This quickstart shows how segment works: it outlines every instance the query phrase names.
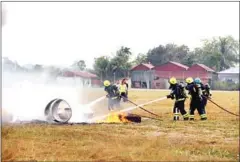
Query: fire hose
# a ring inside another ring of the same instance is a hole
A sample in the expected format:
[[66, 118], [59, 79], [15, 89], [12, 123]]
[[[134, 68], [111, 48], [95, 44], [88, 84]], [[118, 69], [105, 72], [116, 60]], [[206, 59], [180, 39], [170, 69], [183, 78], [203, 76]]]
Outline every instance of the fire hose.
[[239, 116], [239, 115], [229, 111], [224, 108], [213, 101], [209, 98], [205, 96], [204, 95], [205, 98], [218, 107], [223, 110], [229, 113], [230, 114], [237, 116]]
[[141, 106], [131, 101], [126, 98], [127, 100], [128, 101], [136, 106], [137, 106], [141, 109], [155, 116], [160, 117], [160, 116], [150, 111], [145, 109]]
[[163, 120], [156, 118], [142, 115], [136, 114], [134, 114], [130, 113], [133, 115], [139, 116], [145, 118], [156, 120], [160, 121], [164, 121]]
[[[123, 96], [122, 97], [124, 98], [128, 101], [134, 105], [147, 112], [157, 117], [159, 117], [157, 118], [151, 117], [142, 115], [134, 114], [132, 115], [136, 115], [142, 117], [151, 119], [156, 120], [163, 121], [159, 119], [157, 119], [161, 117], [160, 116], [148, 110], [147, 110], [140, 105], [139, 105], [134, 102]], [[162, 97], [164, 98], [157, 99], [159, 100], [166, 99], [166, 97]], [[155, 101], [150, 101], [149, 103], [156, 101], [154, 100]]]
[[[216, 103], [209, 98], [205, 96], [204, 95], [205, 98], [218, 107], [223, 110], [229, 113], [230, 114], [237, 116], [239, 116], [239, 115], [229, 111]], [[142, 106], [138, 105], [130, 100], [128, 98], [124, 97], [125, 99], [136, 106], [145, 111], [155, 116], [160, 117], [160, 116], [150, 111], [143, 108]], [[147, 118], [159, 120], [160, 119], [144, 116], [141, 117], [146, 117]], [[141, 116], [140, 114], [139, 116]]]

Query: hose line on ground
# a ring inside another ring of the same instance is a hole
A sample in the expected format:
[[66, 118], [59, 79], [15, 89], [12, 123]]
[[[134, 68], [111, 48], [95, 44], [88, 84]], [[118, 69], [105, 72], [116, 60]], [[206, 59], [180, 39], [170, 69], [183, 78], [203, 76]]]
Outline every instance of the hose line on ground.
[[230, 114], [237, 116], [239, 116], [239, 115], [229, 111], [224, 108], [213, 101], [207, 97], [203, 96], [206, 98], [215, 105], [221, 109], [229, 113]]
[[131, 115], [134, 115], [139, 116], [145, 118], [154, 119], [152, 120], [164, 121], [162, 120], [157, 118], [145, 116], [144, 115], [132, 114], [131, 112]]
[[160, 117], [160, 116], [152, 112], [145, 109], [141, 106], [135, 103], [128, 99], [129, 98], [124, 97], [125, 99], [136, 106], [137, 106], [141, 109], [149, 113], [158, 117]]

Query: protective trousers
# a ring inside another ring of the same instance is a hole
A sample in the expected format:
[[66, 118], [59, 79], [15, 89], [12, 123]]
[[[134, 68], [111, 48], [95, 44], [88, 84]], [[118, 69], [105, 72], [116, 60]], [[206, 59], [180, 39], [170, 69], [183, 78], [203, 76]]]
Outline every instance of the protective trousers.
[[189, 117], [187, 112], [185, 110], [185, 103], [184, 105], [185, 101], [186, 100], [181, 100], [183, 101], [175, 101], [174, 107], [173, 110], [174, 116], [173, 120], [179, 120], [179, 116], [181, 112], [181, 116], [182, 115], [184, 120], [188, 120], [188, 116]]
[[197, 108], [197, 110], [201, 118], [201, 120], [206, 120], [207, 118], [206, 114], [205, 114], [203, 102], [202, 100], [191, 100], [190, 105], [190, 111], [189, 115], [190, 113], [189, 118], [190, 120], [194, 120], [194, 113]]
[[123, 102], [126, 102], [128, 99], [127, 93], [123, 92], [121, 94], [121, 98], [123, 98]]
[[120, 107], [120, 102], [118, 97], [111, 97], [113, 98], [109, 97], [108, 100], [108, 109], [109, 111], [114, 110], [114, 107]]
[[206, 114], [206, 112], [205, 108], [207, 104], [207, 98], [205, 97], [203, 97], [202, 102], [203, 109], [203, 113]]

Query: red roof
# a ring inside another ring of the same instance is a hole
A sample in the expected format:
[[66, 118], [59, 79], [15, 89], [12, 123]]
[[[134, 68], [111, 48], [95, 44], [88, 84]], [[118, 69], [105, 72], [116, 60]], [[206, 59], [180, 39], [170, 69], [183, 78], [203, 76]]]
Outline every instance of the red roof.
[[210, 68], [203, 64], [195, 64], [201, 67], [207, 71], [214, 72], [214, 70]]
[[154, 67], [151, 63], [145, 64], [147, 63], [143, 63], [141, 64], [149, 68], [150, 69], [154, 68]]
[[168, 61], [168, 62], [161, 65], [155, 66], [154, 69], [158, 71], [180, 71], [184, 70], [184, 71], [188, 70], [189, 67], [184, 65], [183, 64], [171, 61]]
[[150, 63], [142, 63], [140, 64], [135, 66], [130, 70], [133, 70], [139, 66], [143, 65], [144, 66], [150, 70], [151, 69], [155, 67]]
[[91, 77], [92, 78], [97, 78], [97, 75], [87, 72], [83, 72], [85, 73]]
[[74, 76], [78, 77], [87, 78], [96, 78], [98, 77], [94, 74], [86, 72], [80, 71], [65, 71], [64, 73], [63, 71], [63, 76], [70, 77], [74, 77]]
[[186, 70], [190, 67], [183, 65], [183, 64], [172, 61], [169, 61], [169, 63], [171, 63], [186, 69]]

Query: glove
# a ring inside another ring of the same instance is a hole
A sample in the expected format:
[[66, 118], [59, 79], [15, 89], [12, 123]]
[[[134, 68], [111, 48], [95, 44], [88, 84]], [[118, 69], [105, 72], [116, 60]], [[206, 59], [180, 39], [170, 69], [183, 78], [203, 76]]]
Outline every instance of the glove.
[[172, 95], [168, 95], [165, 97], [169, 98], [172, 98]]

